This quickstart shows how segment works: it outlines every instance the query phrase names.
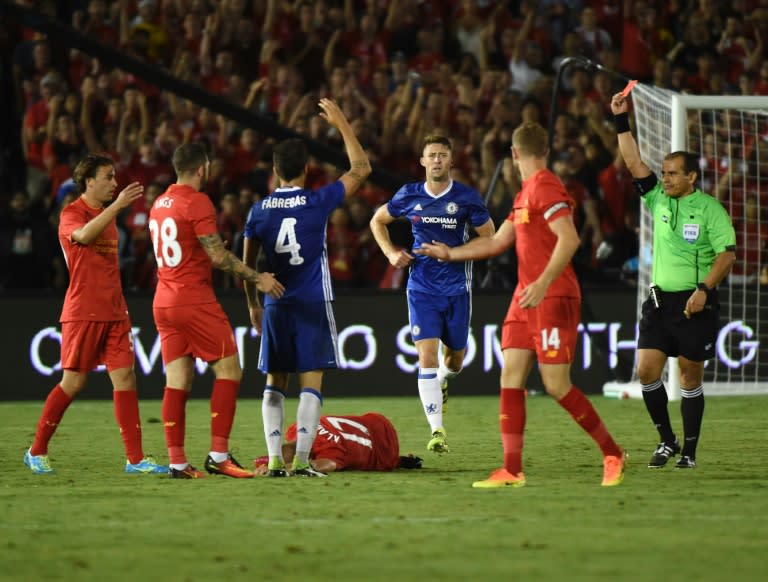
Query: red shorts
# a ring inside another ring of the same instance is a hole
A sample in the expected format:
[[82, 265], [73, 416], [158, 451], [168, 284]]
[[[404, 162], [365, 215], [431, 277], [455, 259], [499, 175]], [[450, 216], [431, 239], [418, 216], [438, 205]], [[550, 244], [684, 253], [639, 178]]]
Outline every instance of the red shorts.
[[61, 357], [61, 367], [66, 370], [75, 370], [81, 372], [89, 372], [99, 365], [104, 363], [110, 372], [117, 369], [133, 367], [135, 359], [131, 322], [126, 320], [104, 322], [98, 321], [78, 321], [62, 322]]
[[522, 349], [536, 352], [540, 364], [554, 364], [571, 363], [574, 357], [577, 339], [577, 330], [580, 319], [580, 299], [575, 297], [547, 297], [535, 308], [523, 309], [519, 306], [517, 295], [514, 295], [503, 324], [502, 339], [502, 349]]
[[199, 305], [188, 305], [173, 307], [153, 308], [154, 320], [161, 339], [161, 353], [165, 365], [181, 357], [189, 355], [199, 358], [207, 362], [213, 362], [237, 353], [237, 349], [233, 331], [228, 318], [218, 302]]

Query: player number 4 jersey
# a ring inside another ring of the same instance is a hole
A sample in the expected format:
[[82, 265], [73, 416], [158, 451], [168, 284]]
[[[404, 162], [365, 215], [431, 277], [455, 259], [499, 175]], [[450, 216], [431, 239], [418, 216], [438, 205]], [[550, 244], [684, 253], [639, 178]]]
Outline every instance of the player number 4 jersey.
[[271, 272], [285, 287], [285, 294], [279, 300], [265, 295], [265, 304], [276, 303], [330, 301], [334, 300], [326, 244], [326, 229], [328, 219], [332, 212], [344, 202], [344, 185], [338, 181], [314, 191], [296, 187], [276, 189], [271, 195], [255, 203], [251, 209], [245, 226], [244, 237], [258, 240], [266, 256], [266, 272]]

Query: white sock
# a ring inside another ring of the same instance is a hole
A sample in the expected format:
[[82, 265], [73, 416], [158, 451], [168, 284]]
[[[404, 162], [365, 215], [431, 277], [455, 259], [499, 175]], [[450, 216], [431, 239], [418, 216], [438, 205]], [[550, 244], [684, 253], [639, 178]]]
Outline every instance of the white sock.
[[179, 464], [169, 464], [170, 468], [181, 471], [185, 470], [189, 465], [188, 461], [187, 463]]
[[439, 428], [443, 428], [442, 407], [442, 393], [437, 376], [437, 369], [433, 368], [419, 368], [418, 381], [419, 396], [421, 400], [425, 414], [430, 425], [432, 431]]
[[462, 370], [455, 371], [445, 366], [442, 361], [437, 371], [438, 385], [442, 386], [444, 379], [449, 381], [457, 376]]
[[305, 465], [309, 463], [309, 457], [312, 445], [316, 435], [321, 413], [322, 401], [322, 396], [317, 390], [308, 388], [303, 388], [300, 393], [297, 411], [297, 440], [294, 464]]
[[282, 462], [282, 445], [284, 414], [284, 407], [285, 395], [280, 391], [272, 387], [265, 387], [263, 394], [262, 407], [262, 414], [264, 431], [267, 447], [268, 456], [271, 458], [278, 457]]
[[214, 462], [219, 463], [226, 461], [228, 457], [228, 452], [217, 452], [211, 451], [210, 450], [209, 455]]

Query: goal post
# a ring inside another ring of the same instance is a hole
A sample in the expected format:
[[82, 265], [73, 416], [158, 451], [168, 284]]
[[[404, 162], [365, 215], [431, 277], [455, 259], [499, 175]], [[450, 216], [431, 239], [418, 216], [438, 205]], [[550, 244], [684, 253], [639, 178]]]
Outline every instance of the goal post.
[[[698, 154], [700, 170], [697, 186], [703, 191], [720, 199], [732, 218], [737, 235], [737, 261], [732, 273], [719, 287], [721, 304], [720, 327], [716, 345], [716, 357], [709, 361], [705, 369], [704, 386], [706, 395], [768, 394], [768, 240], [768, 96], [701, 96], [681, 94], [639, 83], [631, 93], [638, 145], [643, 161], [660, 177], [663, 157], [673, 151], [686, 150]], [[641, 202], [637, 308], [637, 315], [651, 285], [652, 241], [652, 219]], [[636, 374], [629, 383], [611, 382], [604, 385], [603, 395], [621, 398], [639, 398], [643, 395]], [[671, 401], [680, 399], [679, 375], [676, 358], [669, 358], [664, 379]]]

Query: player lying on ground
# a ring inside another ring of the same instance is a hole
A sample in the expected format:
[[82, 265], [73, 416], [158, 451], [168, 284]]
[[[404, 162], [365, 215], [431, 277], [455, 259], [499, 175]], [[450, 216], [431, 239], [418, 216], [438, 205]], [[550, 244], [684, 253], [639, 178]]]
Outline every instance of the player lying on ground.
[[[421, 459], [412, 455], [400, 456], [397, 432], [391, 421], [381, 414], [375, 413], [367, 413], [360, 416], [321, 416], [316, 436], [310, 454], [310, 464], [314, 469], [323, 473], [346, 470], [373, 471], [389, 471], [399, 468], [413, 469], [421, 468]], [[291, 424], [285, 434], [286, 441], [282, 446], [283, 457], [287, 465], [291, 462], [296, 450], [296, 424]], [[256, 475], [274, 476], [268, 466], [269, 457], [263, 456], [254, 460]]]

